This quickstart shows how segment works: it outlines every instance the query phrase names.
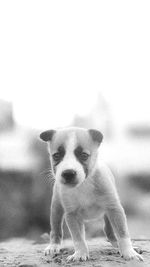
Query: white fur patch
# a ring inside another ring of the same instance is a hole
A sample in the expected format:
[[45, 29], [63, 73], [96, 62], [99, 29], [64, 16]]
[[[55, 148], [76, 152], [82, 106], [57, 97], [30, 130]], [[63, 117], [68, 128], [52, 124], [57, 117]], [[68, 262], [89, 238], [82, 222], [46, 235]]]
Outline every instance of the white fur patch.
[[74, 152], [75, 149], [77, 144], [77, 141], [75, 133], [72, 133], [68, 140], [67, 139], [66, 147], [66, 151], [65, 155], [63, 159], [59, 164], [56, 171], [56, 182], [61, 182], [62, 177], [61, 176], [63, 171], [70, 169], [74, 170], [77, 174], [77, 180], [78, 184], [82, 183], [84, 181], [85, 177], [85, 173], [83, 167], [80, 163], [76, 158]]

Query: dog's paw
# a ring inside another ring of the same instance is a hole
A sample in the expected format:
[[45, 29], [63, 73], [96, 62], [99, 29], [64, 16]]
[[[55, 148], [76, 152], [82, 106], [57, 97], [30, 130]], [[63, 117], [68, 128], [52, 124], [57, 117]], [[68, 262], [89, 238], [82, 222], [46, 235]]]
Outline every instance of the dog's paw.
[[61, 250], [60, 244], [49, 244], [45, 250], [45, 252], [44, 250], [45, 256], [49, 255], [53, 257], [54, 255], [55, 257], [55, 255], [60, 253], [60, 248]]
[[75, 251], [75, 253], [67, 257], [67, 262], [74, 261], [87, 261], [85, 260], [89, 259], [89, 255], [87, 251]]
[[131, 260], [135, 259], [138, 260], [143, 261], [143, 257], [139, 254], [132, 248], [127, 250], [126, 250], [121, 253], [122, 257], [126, 260], [128, 261]]
[[110, 241], [110, 243], [111, 243], [113, 247], [118, 249], [118, 245], [117, 241]]

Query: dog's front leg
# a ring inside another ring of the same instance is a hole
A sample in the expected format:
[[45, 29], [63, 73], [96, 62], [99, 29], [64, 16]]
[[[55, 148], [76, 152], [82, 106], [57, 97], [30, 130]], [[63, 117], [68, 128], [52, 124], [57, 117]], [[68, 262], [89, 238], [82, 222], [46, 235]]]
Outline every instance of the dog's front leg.
[[117, 206], [110, 208], [108, 208], [107, 213], [109, 218], [116, 233], [118, 241], [118, 243], [121, 255], [122, 255], [125, 260], [138, 259], [142, 261], [143, 260], [142, 256], [137, 253], [134, 249], [132, 245], [131, 240], [129, 235], [127, 223], [126, 216], [122, 207], [119, 203]]
[[72, 261], [79, 260], [84, 261], [88, 259], [89, 258], [89, 254], [87, 245], [85, 241], [85, 231], [83, 222], [79, 220], [78, 216], [75, 216], [77, 215], [73, 213], [70, 213], [66, 214], [65, 218], [73, 240], [75, 250], [74, 254], [73, 254], [67, 258], [67, 261]]
[[62, 206], [56, 194], [54, 192], [54, 195], [52, 199], [51, 209], [50, 218], [50, 224], [51, 228], [50, 237], [50, 243], [48, 246], [45, 250], [45, 255], [51, 254], [49, 255], [53, 256], [58, 253], [60, 252], [62, 236], [62, 227], [63, 217], [64, 211]]

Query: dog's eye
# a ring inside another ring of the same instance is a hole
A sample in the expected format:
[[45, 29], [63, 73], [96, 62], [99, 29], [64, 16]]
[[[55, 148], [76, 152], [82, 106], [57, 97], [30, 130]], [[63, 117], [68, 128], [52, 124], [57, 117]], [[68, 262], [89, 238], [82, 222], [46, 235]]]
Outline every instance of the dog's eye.
[[62, 160], [65, 154], [65, 150], [63, 146], [59, 146], [57, 149], [57, 153], [56, 151], [52, 156], [53, 160], [54, 160], [56, 165]]
[[52, 156], [54, 161], [56, 161], [56, 162], [60, 160], [61, 158], [61, 154], [58, 152], [54, 153]]
[[85, 153], [87, 152], [82, 152], [80, 156], [80, 157], [82, 161], [86, 161], [89, 157], [89, 154]]

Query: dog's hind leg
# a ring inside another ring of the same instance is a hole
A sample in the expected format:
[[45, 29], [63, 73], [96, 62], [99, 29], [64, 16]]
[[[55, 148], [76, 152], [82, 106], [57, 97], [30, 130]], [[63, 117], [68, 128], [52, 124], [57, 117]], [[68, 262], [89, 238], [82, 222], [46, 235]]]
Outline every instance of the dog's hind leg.
[[118, 203], [114, 203], [116, 204], [108, 207], [107, 211], [108, 217], [111, 222], [112, 225], [114, 230], [117, 237], [118, 245], [120, 253], [125, 260], [129, 260], [136, 259], [142, 261], [143, 261], [143, 259], [141, 255], [134, 250], [130, 237], [128, 229], [126, 216], [123, 208], [119, 202]]
[[[107, 239], [112, 245], [114, 248], [118, 248], [119, 249], [116, 236], [113, 229], [110, 221], [107, 216], [108, 215], [104, 215], [104, 227], [103, 229]], [[141, 249], [138, 247], [134, 247], [134, 249], [137, 253], [141, 254]]]
[[106, 236], [108, 241], [112, 244], [113, 247], [118, 248], [118, 246], [117, 239], [112, 226], [111, 223], [106, 214], [104, 216], [104, 232]]

